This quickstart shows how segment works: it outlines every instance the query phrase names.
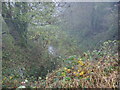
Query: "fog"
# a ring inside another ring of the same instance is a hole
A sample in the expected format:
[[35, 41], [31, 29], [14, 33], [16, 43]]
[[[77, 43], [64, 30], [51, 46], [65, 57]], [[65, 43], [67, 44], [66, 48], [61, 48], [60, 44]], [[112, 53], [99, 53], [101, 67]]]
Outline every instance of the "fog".
[[[71, 59], [70, 64], [72, 64], [72, 60], [77, 60], [78, 58], [82, 58], [86, 60], [91, 60], [91, 62], [95, 62], [97, 56], [102, 55], [98, 53], [105, 53], [110, 49], [102, 50], [100, 49], [104, 42], [108, 41], [112, 42], [114, 40], [118, 40], [118, 2], [38, 2], [2, 2], [2, 35], [3, 39], [2, 42], [3, 56], [2, 54], [3, 62], [3, 75], [8, 76], [12, 75], [18, 77], [18, 79], [22, 78], [23, 79], [27, 78], [32, 77], [36, 80], [41, 76], [44, 80], [47, 75], [55, 70], [57, 70], [67, 66], [66, 62], [68, 62], [67, 60]], [[18, 68], [26, 68], [23, 70]], [[93, 50], [96, 50], [94, 54]], [[68, 67], [70, 69], [72, 65]]]

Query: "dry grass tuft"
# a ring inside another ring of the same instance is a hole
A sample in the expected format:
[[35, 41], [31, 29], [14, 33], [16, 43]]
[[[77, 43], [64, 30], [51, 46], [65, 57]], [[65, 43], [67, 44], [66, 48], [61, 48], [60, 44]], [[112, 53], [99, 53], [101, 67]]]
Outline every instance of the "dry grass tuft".
[[[118, 88], [119, 73], [118, 60], [118, 53], [116, 52], [112, 53], [112, 50], [115, 49], [115, 45], [113, 44], [116, 44], [115, 41], [107, 41], [109, 42], [105, 42], [101, 50], [99, 51], [95, 50], [90, 54], [86, 53], [82, 56], [79, 58], [74, 57], [70, 57], [69, 60], [72, 64], [68, 64], [66, 67], [60, 68], [61, 69], [55, 71], [47, 76], [49, 78], [46, 80], [46, 84], [45, 88]], [[113, 46], [109, 47], [111, 44], [112, 42]], [[94, 60], [89, 60], [92, 59]]]

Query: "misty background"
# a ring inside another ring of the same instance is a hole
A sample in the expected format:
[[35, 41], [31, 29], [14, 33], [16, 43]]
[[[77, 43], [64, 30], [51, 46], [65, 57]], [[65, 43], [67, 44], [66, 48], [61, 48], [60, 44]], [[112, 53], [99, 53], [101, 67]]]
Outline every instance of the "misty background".
[[15, 75], [21, 78], [30, 77], [28, 76], [33, 76], [36, 78], [40, 77], [38, 76], [44, 77], [47, 73], [51, 72], [56, 69], [62, 67], [62, 65], [64, 65], [63, 59], [70, 56], [71, 55], [80, 55], [84, 52], [89, 50], [90, 51], [94, 50], [95, 49], [99, 49], [99, 47], [104, 41], [109, 40], [117, 40], [118, 38], [118, 7], [116, 2], [76, 2], [38, 2], [35, 3], [31, 2], [2, 2], [2, 49], [3, 53], [2, 57], [3, 73], [4, 76]]

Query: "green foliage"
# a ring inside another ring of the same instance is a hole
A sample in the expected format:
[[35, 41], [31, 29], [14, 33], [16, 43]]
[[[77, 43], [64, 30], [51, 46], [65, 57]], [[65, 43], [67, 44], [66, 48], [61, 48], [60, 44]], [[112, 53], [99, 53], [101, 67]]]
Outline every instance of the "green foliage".
[[65, 77], [65, 80], [70, 81], [72, 79], [69, 77]]
[[[10, 30], [12, 36], [15, 40], [15, 41], [17, 44], [22, 46], [23, 47], [27, 45], [27, 34], [28, 30], [27, 32], [28, 25], [33, 23], [34, 25], [34, 22], [40, 22], [41, 24], [45, 23], [45, 25], [51, 23], [55, 22], [55, 20], [52, 15], [54, 12], [54, 5], [53, 3], [35, 3], [19, 2], [14, 2], [16, 3], [10, 2], [6, 2], [2, 3], [2, 15]], [[34, 6], [39, 5], [40, 4], [40, 7], [36, 7]], [[18, 39], [17, 41], [16, 38]], [[40, 23], [36, 23], [38, 24]], [[17, 35], [17, 37], [15, 36]], [[43, 10], [40, 10], [41, 9]]]
[[[41, 3], [15, 2], [16, 3], [10, 2], [4, 2], [2, 7], [3, 25], [3, 38], [2, 45], [3, 52], [2, 56], [3, 62], [2, 61], [3, 66], [2, 71], [3, 69], [3, 87], [16, 87], [20, 86], [22, 81], [27, 80], [29, 81], [26, 86], [35, 88], [40, 86], [50, 88], [55, 86], [58, 87], [75, 87], [74, 85], [72, 86], [73, 82], [80, 87], [90, 87], [94, 84], [96, 84], [99, 79], [102, 75], [106, 77], [106, 75], [110, 74], [117, 69], [114, 65], [117, 61], [116, 56], [117, 58], [117, 49], [118, 41], [114, 40], [114, 42], [108, 39], [115, 39], [111, 37], [117, 33], [112, 30], [117, 30], [116, 23], [110, 21], [115, 21], [116, 15], [115, 13], [111, 13], [107, 11], [107, 7], [110, 7], [109, 4], [91, 4], [89, 8], [91, 9], [89, 11], [87, 7], [83, 11], [80, 4], [73, 5], [72, 11], [74, 11], [67, 15], [67, 12], [63, 10], [66, 7], [60, 7], [64, 12], [58, 12], [59, 7], [55, 3], [39, 2]], [[54, 54], [50, 53], [48, 49], [53, 46]], [[82, 84], [82, 80], [88, 80], [87, 84], [91, 86], [86, 86], [84, 81]], [[60, 18], [64, 13], [66, 14], [62, 16], [69, 16], [70, 17], [64, 17]], [[74, 12], [77, 8], [81, 9], [77, 12]], [[54, 73], [53, 69], [60, 69]], [[59, 85], [62, 81], [63, 86]], [[86, 53], [83, 53], [84, 50], [87, 50]], [[92, 79], [97, 77], [98, 80]], [[63, 22], [66, 18], [67, 22]], [[96, 76], [97, 72], [100, 76]], [[90, 78], [89, 75], [94, 75]], [[91, 80], [96, 81], [91, 83]], [[92, 51], [94, 47], [96, 50]], [[111, 11], [115, 12], [116, 9]], [[103, 42], [103, 45], [99, 45]], [[109, 66], [111, 62], [112, 66]], [[53, 74], [50, 76], [49, 78], [49, 74]], [[101, 14], [98, 13], [100, 10]], [[109, 41], [104, 42], [105, 40]], [[100, 66], [104, 64], [104, 66]], [[90, 80], [90, 84], [88, 83]], [[69, 6], [68, 12], [70, 7]], [[104, 20], [106, 23], [105, 25]], [[74, 27], [73, 25], [74, 22]], [[100, 71], [101, 68], [101, 73]]]
[[[47, 75], [46, 79], [42, 78], [36, 79], [37, 76], [36, 75], [35, 77], [35, 73], [40, 73], [38, 74], [36, 74], [40, 77], [41, 72], [43, 70], [39, 70], [42, 68], [38, 68], [33, 66], [32, 69], [31, 68], [28, 74], [28, 71], [27, 74], [27, 75], [22, 81], [21, 76], [20, 77], [19, 74], [13, 72], [11, 68], [9, 70], [8, 69], [4, 67], [3, 70], [4, 71], [3, 74], [4, 74], [2, 82], [3, 83], [3, 87], [16, 87], [20, 86], [20, 82], [24, 81], [23, 80], [27, 80], [29, 81], [26, 86], [33, 87], [37, 87], [37, 85], [41, 86], [42, 87], [46, 87], [49, 83], [49, 87], [86, 87], [96, 87], [97, 84], [100, 84], [99, 79], [104, 80], [103, 76], [109, 78], [110, 75], [114, 74], [118, 68], [116, 65], [116, 62], [118, 62], [116, 51], [117, 50], [116, 46], [117, 48], [118, 41], [114, 40], [114, 41], [107, 40], [109, 41], [104, 42], [100, 49], [98, 50], [94, 50], [91, 52], [89, 51], [80, 56], [75, 55], [71, 56], [63, 60], [68, 62], [64, 62], [64, 66], [63, 68], [59, 68], [59, 70], [53, 72], [49, 75]], [[108, 80], [107, 82], [103, 82], [107, 85], [107, 83], [110, 81]], [[113, 85], [115, 82], [115, 81], [114, 81], [110, 84]], [[56, 86], [54, 86], [58, 84], [54, 84], [57, 83], [61, 85]], [[32, 82], [35, 84], [30, 84]], [[9, 73], [7, 76], [8, 71], [9, 72]], [[39, 84], [36, 82], [40, 82]], [[10, 73], [11, 71], [13, 73]], [[87, 84], [85, 83], [86, 81], [87, 83]], [[38, 80], [40, 81], [35, 81]], [[107, 53], [104, 53], [105, 52]], [[96, 58], [98, 59], [95, 59]], [[102, 59], [103, 58], [105, 59]], [[112, 59], [109, 59], [110, 58]], [[44, 72], [45, 74], [45, 71]], [[76, 83], [78, 84], [75, 84]]]

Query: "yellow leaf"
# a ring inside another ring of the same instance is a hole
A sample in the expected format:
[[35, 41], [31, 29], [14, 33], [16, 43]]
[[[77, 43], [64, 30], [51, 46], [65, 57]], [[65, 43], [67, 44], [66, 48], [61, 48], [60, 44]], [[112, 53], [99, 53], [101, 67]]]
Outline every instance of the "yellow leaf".
[[67, 72], [70, 72], [72, 70], [68, 69], [67, 68]]
[[76, 73], [75, 76], [79, 76], [79, 73]]
[[12, 79], [14, 77], [10, 76], [9, 78]]
[[78, 61], [79, 64], [83, 65], [85, 64], [81, 61]]
[[83, 71], [79, 74], [82, 75], [84, 74], [84, 71]]
[[64, 66], [64, 70], [67, 70], [66, 66], [65, 68]]

